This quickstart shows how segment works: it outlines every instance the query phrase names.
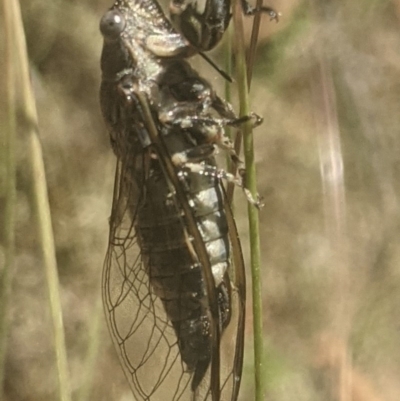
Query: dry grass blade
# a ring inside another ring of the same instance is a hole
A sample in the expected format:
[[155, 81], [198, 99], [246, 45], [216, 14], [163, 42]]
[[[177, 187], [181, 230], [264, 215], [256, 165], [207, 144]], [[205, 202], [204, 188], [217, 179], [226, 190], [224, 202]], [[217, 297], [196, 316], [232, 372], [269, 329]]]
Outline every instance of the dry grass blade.
[[4, 88], [6, 88], [6, 111], [4, 116], [5, 126], [1, 142], [0, 157], [1, 165], [0, 170], [3, 175], [1, 182], [5, 184], [0, 193], [5, 193], [5, 206], [4, 210], [5, 220], [2, 228], [5, 241], [4, 263], [1, 268], [0, 285], [0, 392], [0, 400], [2, 397], [4, 377], [5, 361], [7, 346], [8, 324], [8, 303], [11, 286], [10, 273], [14, 261], [15, 245], [15, 203], [16, 199], [15, 158], [16, 116], [15, 93], [15, 82], [14, 72], [15, 68], [13, 54], [13, 40], [10, 11], [3, 2], [3, 12], [1, 16], [3, 21], [5, 49], [5, 73], [2, 77], [2, 83]]
[[13, 64], [15, 68], [15, 90], [18, 90], [20, 105], [19, 113], [27, 127], [25, 134], [28, 153], [28, 159], [32, 189], [31, 200], [37, 220], [37, 228], [40, 247], [48, 285], [51, 313], [53, 324], [54, 338], [59, 384], [59, 398], [63, 401], [70, 401], [70, 394], [63, 322], [59, 291], [59, 285], [49, 205], [41, 147], [38, 135], [38, 122], [35, 102], [30, 81], [29, 66], [26, 48], [25, 38], [19, 3], [14, 0], [5, 0], [3, 4], [8, 21], [7, 25], [10, 29], [10, 41], [13, 51]]

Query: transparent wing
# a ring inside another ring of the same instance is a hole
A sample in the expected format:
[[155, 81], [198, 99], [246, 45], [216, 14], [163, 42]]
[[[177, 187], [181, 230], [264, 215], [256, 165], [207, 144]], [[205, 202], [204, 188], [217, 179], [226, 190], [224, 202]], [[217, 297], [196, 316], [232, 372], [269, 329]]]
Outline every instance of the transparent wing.
[[[154, 192], [146, 191], [146, 176], [139, 180], [133, 172], [136, 163], [145, 164], [146, 156], [142, 155], [128, 162], [119, 161], [117, 165], [110, 229], [109, 245], [103, 271], [103, 300], [108, 326], [123, 369], [137, 400], [166, 401], [190, 401], [234, 401], [237, 397], [242, 367], [244, 320], [244, 272], [239, 241], [232, 216], [228, 207], [228, 221], [231, 232], [231, 239], [233, 260], [229, 274], [231, 283], [230, 321], [221, 334], [218, 355], [213, 355], [212, 361], [197, 389], [192, 389], [193, 372], [189, 370], [181, 358], [177, 337], [174, 328], [165, 311], [165, 307], [150, 283], [135, 230], [136, 219], [144, 197], [147, 203], [152, 201], [148, 196], [155, 196]], [[220, 397], [213, 388], [213, 377], [219, 370]], [[217, 371], [213, 368], [212, 364], [219, 367]], [[160, 200], [154, 199], [154, 204], [158, 204]], [[179, 202], [174, 206], [180, 209]]]
[[119, 161], [117, 168], [112, 213], [110, 224], [110, 239], [103, 272], [103, 299], [106, 316], [110, 332], [122, 366], [136, 398], [140, 400], [178, 400], [191, 399], [184, 395], [189, 393], [190, 373], [186, 372], [180, 359], [176, 336], [172, 326], [168, 320], [162, 303], [153, 292], [141, 256], [134, 227], [136, 211], [143, 192], [135, 180], [131, 179], [129, 164], [124, 165]]

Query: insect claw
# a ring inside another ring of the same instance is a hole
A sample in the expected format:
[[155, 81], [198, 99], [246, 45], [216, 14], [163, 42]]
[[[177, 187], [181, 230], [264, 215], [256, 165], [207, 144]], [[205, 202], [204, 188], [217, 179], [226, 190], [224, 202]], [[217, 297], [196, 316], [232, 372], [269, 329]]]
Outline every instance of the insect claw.
[[277, 22], [279, 22], [279, 18], [281, 17], [281, 13], [276, 11], [272, 8], [268, 7], [261, 7], [260, 11], [268, 13], [270, 18], [270, 21], [274, 20]]
[[259, 210], [264, 206], [264, 204], [261, 199], [259, 195], [257, 194], [255, 198], [247, 187], [243, 187], [243, 191], [246, 197], [248, 202]]
[[249, 189], [247, 188], [245, 180], [245, 168], [238, 168], [237, 173], [239, 177], [238, 180], [240, 184], [248, 202], [259, 210], [264, 206], [263, 199], [258, 193], [255, 197], [253, 195]]
[[267, 6], [255, 7], [254, 7], [247, 2], [247, 0], [242, 0], [242, 7], [244, 14], [249, 16], [253, 16], [257, 13], [267, 13], [269, 16], [271, 21], [274, 20], [279, 23], [279, 18], [282, 14], [276, 11], [272, 8]]
[[253, 125], [254, 128], [257, 127], [263, 123], [264, 119], [264, 118], [253, 112], [250, 115], [253, 120], [254, 120]]
[[258, 193], [256, 196], [256, 202], [257, 202], [256, 206], [258, 210], [260, 210], [265, 206], [264, 197], [259, 195]]
[[282, 15], [282, 13], [278, 12], [274, 11], [276, 10], [271, 9], [271, 11], [269, 13], [270, 17], [270, 21], [276, 20], [275, 21], [278, 23], [280, 19], [280, 18]]

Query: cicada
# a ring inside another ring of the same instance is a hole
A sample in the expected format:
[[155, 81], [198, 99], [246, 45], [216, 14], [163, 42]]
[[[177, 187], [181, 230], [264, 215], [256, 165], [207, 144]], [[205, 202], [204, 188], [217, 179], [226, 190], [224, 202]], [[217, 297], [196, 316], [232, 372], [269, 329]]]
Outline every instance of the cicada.
[[239, 181], [218, 167], [214, 157], [216, 146], [235, 156], [231, 145], [225, 134], [225, 126], [239, 124], [244, 120], [237, 117], [231, 106], [217, 95], [211, 85], [192, 68], [185, 58], [198, 51], [171, 25], [155, 0], [117, 0], [114, 5], [102, 18], [100, 27], [104, 40], [101, 60], [102, 78], [100, 93], [101, 107], [117, 162], [108, 249], [103, 272], [103, 301], [109, 329], [123, 369], [137, 400], [183, 401], [188, 400], [232, 401], [237, 399], [242, 371], [244, 340], [245, 300], [245, 274], [241, 247], [235, 223], [223, 185], [224, 180]]

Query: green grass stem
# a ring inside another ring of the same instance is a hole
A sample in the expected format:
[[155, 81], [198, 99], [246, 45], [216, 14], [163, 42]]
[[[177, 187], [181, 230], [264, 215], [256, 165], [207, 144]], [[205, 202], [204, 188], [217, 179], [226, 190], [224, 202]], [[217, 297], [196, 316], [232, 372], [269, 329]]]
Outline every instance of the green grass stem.
[[[252, 281], [253, 319], [254, 353], [255, 396], [255, 401], [264, 401], [264, 374], [263, 357], [264, 353], [263, 334], [263, 325], [262, 302], [260, 270], [260, 248], [259, 227], [258, 210], [252, 205], [248, 204], [249, 233]], [[240, 116], [249, 115], [250, 111], [249, 102], [247, 74], [247, 67], [245, 51], [243, 20], [243, 14], [240, 2], [235, 1], [233, 15], [235, 27], [236, 57], [237, 67], [236, 76], [239, 94], [240, 110]], [[246, 169], [246, 185], [254, 197], [257, 197], [256, 171], [254, 157], [254, 149], [252, 129], [252, 122], [248, 121], [243, 127], [244, 156]]]

